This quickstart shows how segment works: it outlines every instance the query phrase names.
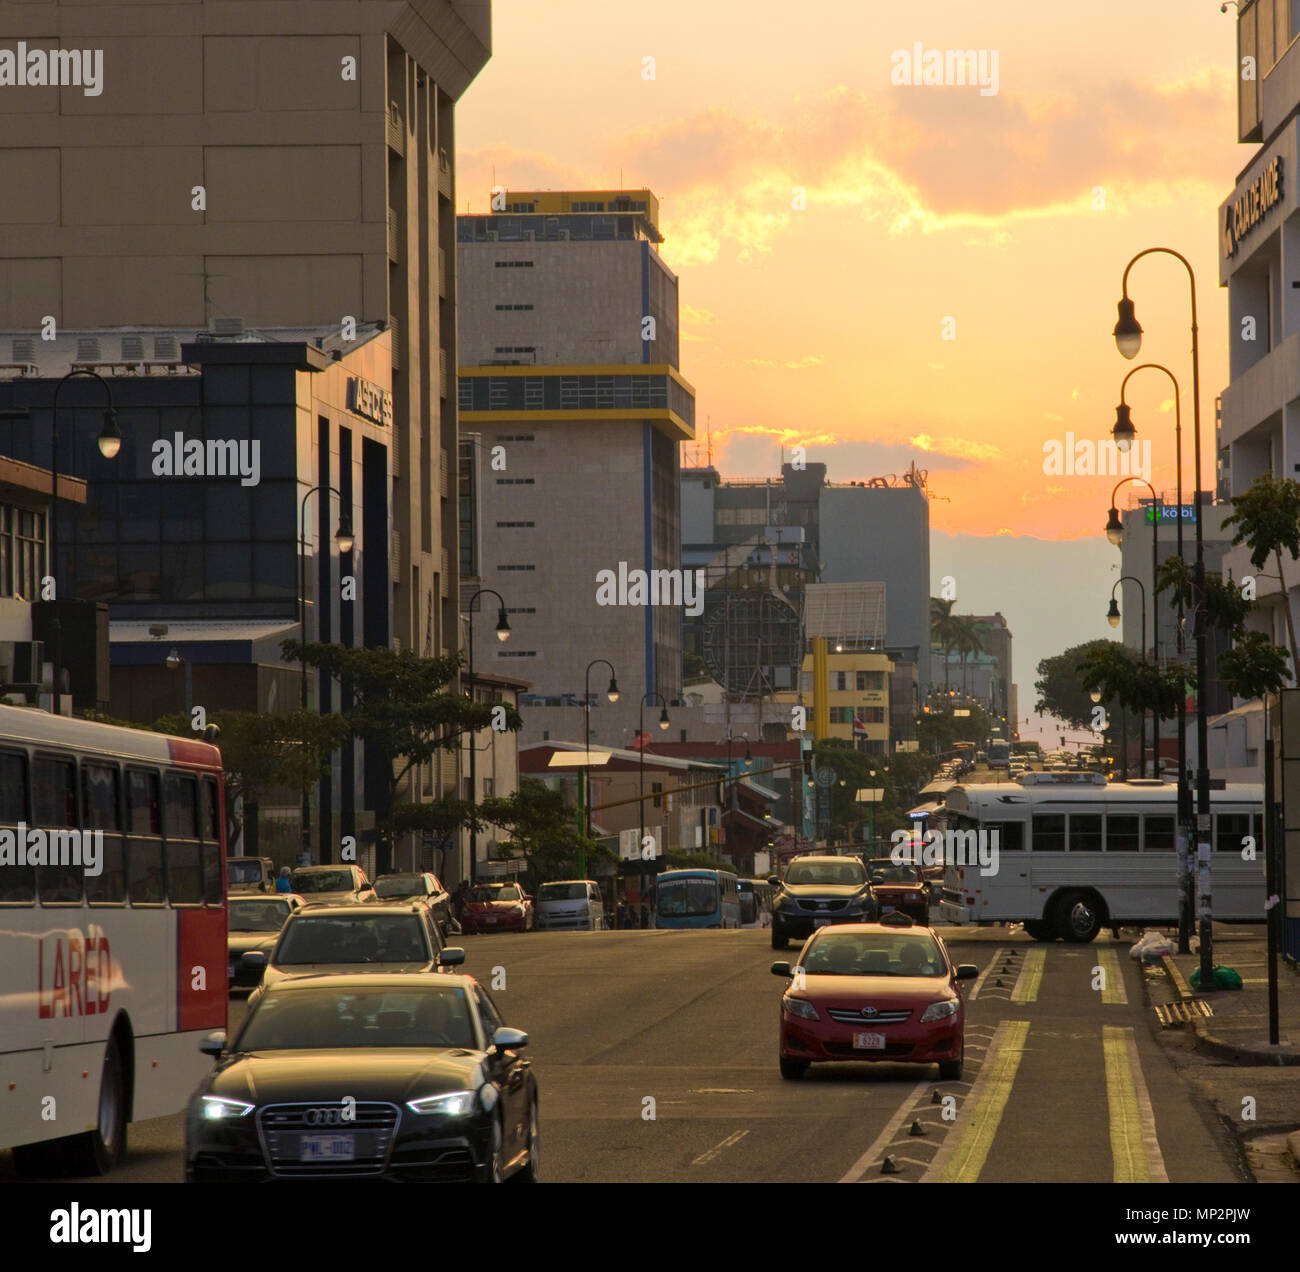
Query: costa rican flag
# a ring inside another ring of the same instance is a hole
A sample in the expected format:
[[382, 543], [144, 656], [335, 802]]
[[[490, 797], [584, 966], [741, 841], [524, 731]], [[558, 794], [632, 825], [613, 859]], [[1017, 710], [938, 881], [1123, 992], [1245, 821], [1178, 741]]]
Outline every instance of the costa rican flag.
[[853, 734], [854, 738], [865, 738], [867, 735], [867, 729], [865, 723], [859, 718], [855, 716], [853, 723]]
[[641, 750], [645, 749], [649, 744], [652, 739], [648, 732], [640, 732], [635, 736], [630, 749]]

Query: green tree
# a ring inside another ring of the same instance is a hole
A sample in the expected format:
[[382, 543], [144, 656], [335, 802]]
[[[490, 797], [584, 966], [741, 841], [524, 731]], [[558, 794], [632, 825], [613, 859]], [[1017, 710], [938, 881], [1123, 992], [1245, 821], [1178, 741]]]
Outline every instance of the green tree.
[[956, 648], [961, 660], [963, 693], [969, 693], [967, 658], [984, 653], [984, 641], [975, 617], [970, 615], [957, 616], [957, 627]]
[[580, 853], [585, 852], [588, 861], [617, 861], [616, 855], [601, 842], [587, 838], [578, 831], [561, 793], [536, 778], [523, 777], [516, 791], [507, 796], [487, 798], [479, 808], [483, 821], [504, 829], [509, 837], [498, 846], [506, 858], [523, 858], [529, 873], [539, 881], [572, 877]]
[[391, 869], [394, 822], [398, 793], [411, 774], [441, 751], [459, 751], [466, 736], [495, 725], [516, 732], [523, 724], [518, 712], [508, 705], [476, 703], [458, 691], [447, 692], [448, 686], [458, 683], [462, 658], [459, 653], [426, 659], [409, 650], [398, 652], [386, 647], [357, 648], [325, 643], [305, 643], [289, 640], [281, 644], [285, 661], [302, 661], [326, 673], [352, 695], [352, 706], [343, 713], [352, 732], [370, 747], [386, 783], [383, 803], [376, 810], [376, 870], [379, 874]]
[[1035, 706], [1035, 712], [1055, 717], [1075, 729], [1091, 729], [1094, 706], [1080, 676], [1079, 666], [1092, 650], [1109, 651], [1117, 643], [1101, 638], [1068, 648], [1060, 654], [1041, 660], [1037, 668], [1039, 678], [1035, 682], [1034, 688], [1038, 696]]
[[945, 689], [949, 687], [949, 658], [953, 650], [958, 646], [961, 630], [961, 618], [951, 612], [956, 600], [944, 600], [932, 597], [930, 601], [930, 624], [932, 644], [944, 652]]
[[[223, 760], [228, 841], [233, 843], [248, 823], [256, 826], [259, 807], [269, 791], [285, 790], [300, 798], [329, 773], [331, 755], [346, 743], [352, 731], [342, 715], [296, 710], [280, 714], [214, 711], [207, 718], [221, 731], [216, 741]], [[179, 713], [162, 717], [152, 726], [156, 731], [194, 739], [190, 715]], [[243, 818], [236, 812], [242, 799]]]

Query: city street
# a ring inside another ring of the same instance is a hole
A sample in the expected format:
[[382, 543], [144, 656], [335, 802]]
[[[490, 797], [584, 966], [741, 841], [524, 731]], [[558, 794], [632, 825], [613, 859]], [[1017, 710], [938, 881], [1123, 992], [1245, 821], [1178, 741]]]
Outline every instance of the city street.
[[[802, 1081], [782, 1081], [776, 1065], [777, 1006], [784, 983], [768, 972], [775, 955], [764, 931], [642, 931], [467, 937], [468, 970], [486, 984], [506, 982], [494, 995], [508, 1023], [527, 1030], [540, 1091], [543, 1176], [549, 1182], [1038, 1182], [1241, 1182], [1249, 1180], [1233, 1135], [1177, 1072], [1157, 1033], [1138, 967], [1106, 933], [1090, 946], [1038, 945], [1016, 930], [994, 928], [983, 932], [941, 928], [955, 961], [977, 963], [981, 978], [967, 983], [966, 1080], [940, 1083], [936, 1068], [857, 1064], [814, 1067]], [[129, 1156], [112, 1181], [177, 1181], [182, 1175], [183, 1121], [178, 1115], [132, 1126]], [[242, 995], [231, 1000], [231, 1026], [238, 1027], [246, 1011]], [[1093, 989], [1097, 966], [1106, 971], [1106, 989]], [[881, 1175], [888, 1156], [899, 1174]], [[0, 1172], [9, 1177], [9, 1154], [2, 1155]], [[934, 1091], [953, 1104], [932, 1103]]]

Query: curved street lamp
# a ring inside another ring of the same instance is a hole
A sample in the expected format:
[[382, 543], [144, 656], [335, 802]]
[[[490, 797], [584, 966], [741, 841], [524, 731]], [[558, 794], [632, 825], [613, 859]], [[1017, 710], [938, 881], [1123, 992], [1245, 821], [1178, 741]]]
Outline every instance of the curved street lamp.
[[[469, 679], [468, 694], [472, 706], [475, 702], [474, 651], [473, 624], [476, 601], [484, 594], [495, 596], [499, 603], [498, 620], [495, 631], [499, 642], [504, 643], [511, 634], [506, 607], [500, 594], [493, 589], [477, 589], [470, 597], [466, 606], [468, 621], [468, 675]], [[471, 736], [470, 743], [470, 802], [477, 802], [476, 765], [477, 748]], [[470, 881], [475, 881], [477, 869], [477, 832], [471, 825], [470, 834]]]
[[[589, 678], [592, 667], [603, 664], [611, 671], [611, 677], [606, 694], [608, 701], [612, 704], [618, 701], [620, 694], [616, 679], [616, 673], [611, 663], [604, 659], [594, 659], [587, 665], [584, 682], [584, 754], [588, 762], [590, 755], [590, 687]], [[591, 838], [591, 812], [590, 767], [589, 763], [584, 764], [585, 808], [585, 823], [586, 837]], [[579, 865], [585, 870], [585, 852]]]

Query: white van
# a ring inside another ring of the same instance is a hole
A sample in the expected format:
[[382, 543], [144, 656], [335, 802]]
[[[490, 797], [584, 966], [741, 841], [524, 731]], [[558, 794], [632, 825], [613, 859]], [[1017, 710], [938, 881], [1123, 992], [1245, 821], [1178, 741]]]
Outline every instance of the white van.
[[598, 885], [590, 880], [571, 880], [544, 883], [539, 886], [534, 901], [535, 926], [539, 930], [600, 930], [607, 926], [602, 898]]

